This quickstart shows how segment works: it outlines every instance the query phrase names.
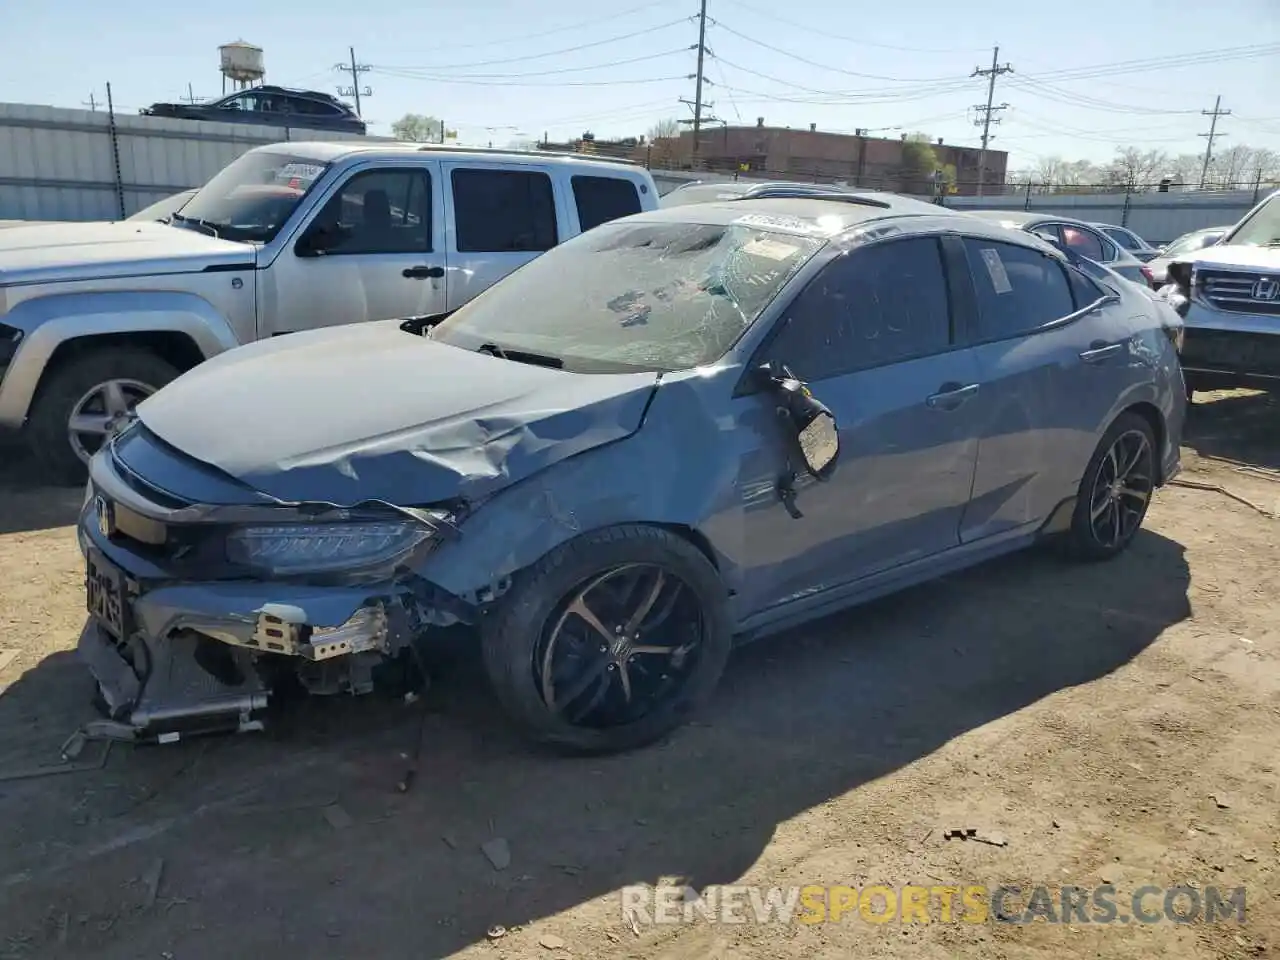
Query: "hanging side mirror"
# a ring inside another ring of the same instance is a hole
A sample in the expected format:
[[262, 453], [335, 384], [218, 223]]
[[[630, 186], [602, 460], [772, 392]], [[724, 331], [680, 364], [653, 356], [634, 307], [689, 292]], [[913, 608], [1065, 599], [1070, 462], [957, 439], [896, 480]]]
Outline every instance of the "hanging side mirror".
[[838, 428], [833, 412], [814, 397], [808, 387], [784, 366], [769, 364], [759, 368], [758, 375], [779, 402], [778, 411], [780, 418], [784, 420], [789, 433], [794, 437], [800, 457], [809, 473], [817, 480], [825, 481], [833, 474], [837, 464], [839, 452]]

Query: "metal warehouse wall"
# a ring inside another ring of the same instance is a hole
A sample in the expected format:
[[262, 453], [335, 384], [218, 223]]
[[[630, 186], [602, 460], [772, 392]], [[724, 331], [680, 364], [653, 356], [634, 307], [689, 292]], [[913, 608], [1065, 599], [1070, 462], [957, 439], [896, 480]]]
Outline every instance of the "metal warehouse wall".
[[1150, 242], [1157, 243], [1167, 242], [1185, 233], [1202, 228], [1233, 225], [1257, 202], [1267, 195], [1268, 189], [1257, 190], [1086, 194], [1018, 194], [993, 197], [947, 197], [946, 206], [958, 209], [1024, 210], [1070, 217], [1086, 221], [1125, 225]]
[[381, 138], [334, 132], [115, 114], [114, 132], [110, 113], [0, 102], [0, 219], [61, 220], [109, 220], [121, 218], [169, 195], [203, 184], [229, 162], [252, 147], [289, 140], [344, 140], [377, 141]]

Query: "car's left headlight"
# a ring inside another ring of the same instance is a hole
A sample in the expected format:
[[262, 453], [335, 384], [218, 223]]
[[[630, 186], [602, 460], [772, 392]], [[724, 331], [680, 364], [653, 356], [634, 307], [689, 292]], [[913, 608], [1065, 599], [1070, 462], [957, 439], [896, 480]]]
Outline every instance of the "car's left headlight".
[[281, 575], [337, 572], [378, 566], [391, 563], [438, 534], [428, 526], [408, 520], [375, 520], [309, 524], [305, 523], [242, 527], [227, 537], [228, 560], [274, 574]]

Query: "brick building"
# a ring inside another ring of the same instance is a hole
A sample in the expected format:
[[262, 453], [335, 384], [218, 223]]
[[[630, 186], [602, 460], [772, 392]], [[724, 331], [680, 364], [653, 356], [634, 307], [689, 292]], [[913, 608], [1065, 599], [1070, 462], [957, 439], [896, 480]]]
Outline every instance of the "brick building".
[[[746, 171], [752, 176], [827, 182], [841, 181], [854, 186], [920, 194], [933, 192], [933, 183], [904, 168], [903, 149], [907, 136], [895, 139], [818, 131], [813, 124], [808, 130], [766, 126], [762, 117], [754, 126], [705, 126], [700, 133], [698, 156], [695, 163], [692, 131], [683, 131], [678, 138], [654, 141], [639, 148], [651, 165], [722, 172]], [[977, 191], [979, 152], [978, 148], [950, 146], [939, 140], [931, 144], [940, 167], [954, 166], [956, 193], [969, 196]], [[1003, 185], [1006, 176], [1007, 152], [988, 150], [984, 162], [983, 187]]]

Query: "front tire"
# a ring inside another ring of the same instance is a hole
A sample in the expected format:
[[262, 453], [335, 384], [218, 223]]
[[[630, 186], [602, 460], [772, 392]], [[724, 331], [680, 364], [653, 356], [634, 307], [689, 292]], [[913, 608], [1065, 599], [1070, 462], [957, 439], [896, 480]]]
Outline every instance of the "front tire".
[[1105, 433], [1087, 467], [1081, 482], [1068, 538], [1072, 554], [1083, 560], [1105, 560], [1119, 555], [1129, 546], [1142, 524], [1155, 488], [1156, 468], [1156, 442], [1152, 427], [1146, 419], [1131, 411], [1120, 415]]
[[480, 624], [484, 666], [499, 702], [526, 738], [570, 753], [595, 754], [625, 751], [656, 741], [685, 721], [713, 693], [728, 660], [732, 635], [725, 588], [715, 568], [695, 545], [669, 530], [648, 525], [626, 525], [591, 532], [559, 546], [515, 578], [512, 586]]
[[110, 430], [142, 400], [178, 376], [178, 369], [149, 351], [128, 347], [115, 347], [81, 355], [54, 369], [40, 386], [26, 426], [27, 443], [45, 478], [55, 484], [78, 485], [86, 481], [88, 460], [106, 438]]

